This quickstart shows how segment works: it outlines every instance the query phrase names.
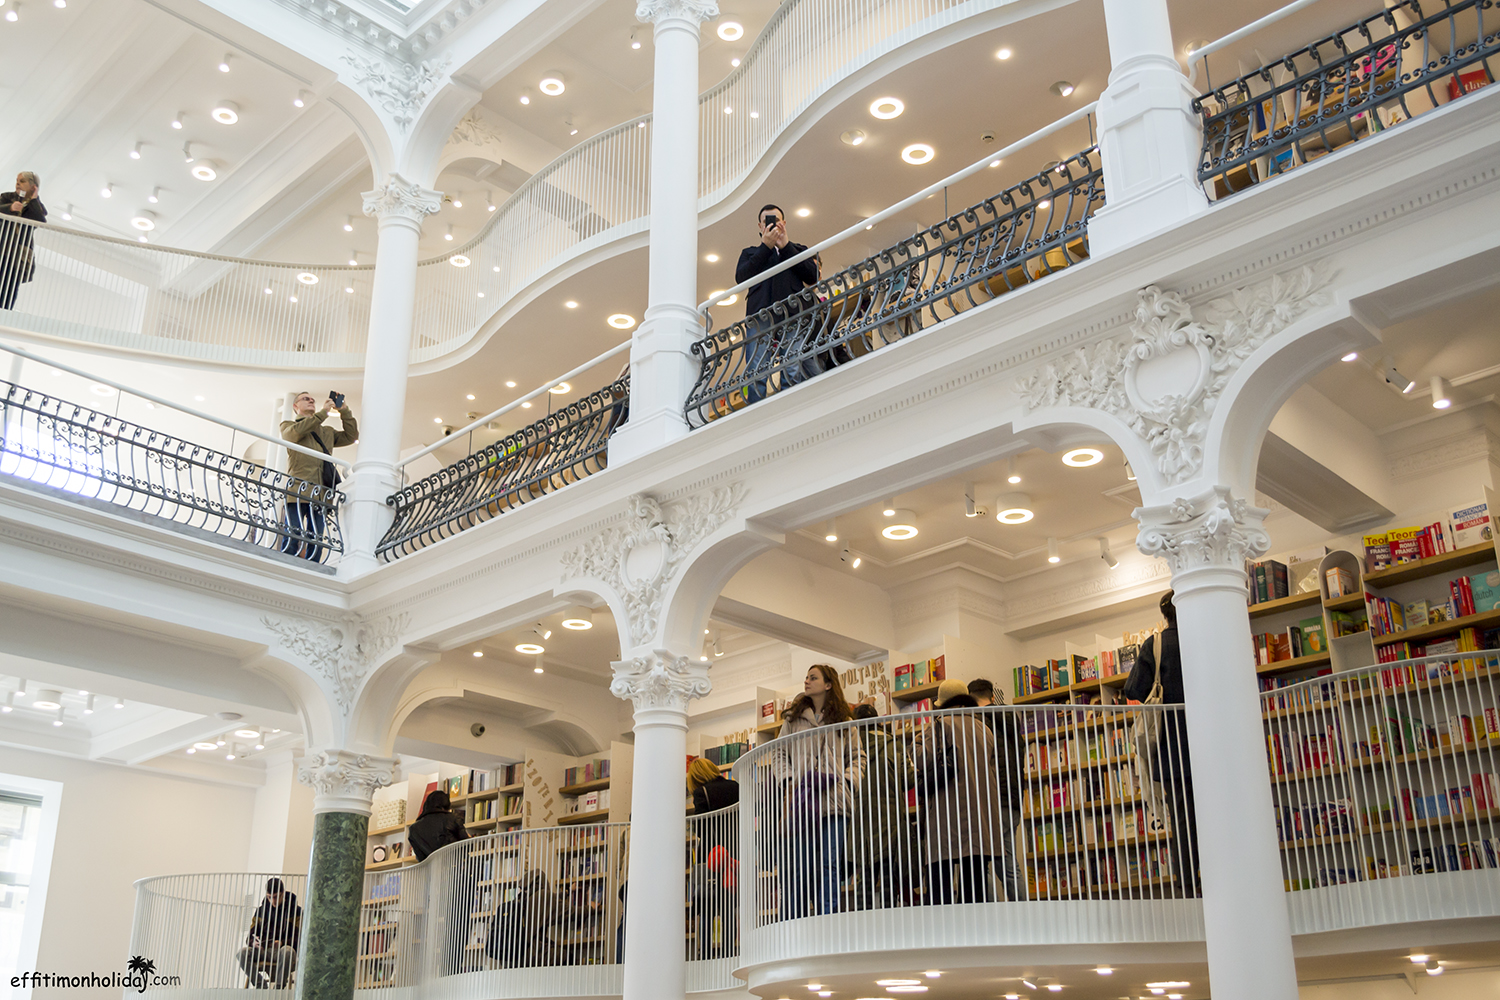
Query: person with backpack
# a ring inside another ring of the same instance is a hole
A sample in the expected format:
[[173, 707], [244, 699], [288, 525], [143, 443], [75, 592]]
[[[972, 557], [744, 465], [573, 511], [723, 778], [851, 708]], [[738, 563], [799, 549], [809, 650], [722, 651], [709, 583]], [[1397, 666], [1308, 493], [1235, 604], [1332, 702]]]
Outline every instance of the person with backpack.
[[[1158, 722], [1159, 733], [1153, 745], [1137, 747], [1137, 754], [1148, 753], [1152, 759], [1145, 772], [1143, 795], [1154, 798], [1148, 782], [1160, 785], [1170, 818], [1172, 841], [1170, 854], [1174, 877], [1187, 899], [1200, 896], [1197, 863], [1195, 805], [1184, 712], [1163, 713], [1156, 709], [1148, 709], [1141, 722]], [[1173, 591], [1168, 591], [1159, 602], [1166, 627], [1140, 648], [1133, 669], [1122, 691], [1126, 699], [1146, 705], [1180, 705], [1185, 702]]]
[[[287, 529], [280, 548], [282, 552], [317, 562], [323, 557], [324, 547], [315, 542], [324, 538], [326, 513], [333, 509], [335, 492], [341, 477], [333, 463], [288, 449], [287, 475], [296, 481], [287, 492], [285, 517]], [[333, 391], [320, 408], [311, 392], [298, 392], [293, 401], [293, 419], [280, 422], [280, 433], [284, 440], [330, 455], [333, 449], [357, 443], [359, 435], [357, 423], [342, 394]], [[336, 430], [323, 424], [334, 408], [340, 413], [341, 429]]]
[[[552, 893], [546, 872], [534, 869], [524, 875], [515, 896], [499, 906], [490, 925], [485, 945], [485, 953], [501, 968], [525, 968], [554, 964], [550, 961], [549, 930], [561, 910], [559, 899]], [[618, 933], [623, 954], [623, 920]], [[622, 910], [624, 894], [622, 885]]]
[[[916, 731], [912, 752], [931, 904], [982, 902], [988, 897], [990, 859], [1003, 854], [1006, 818], [997, 777], [1000, 764], [994, 735], [976, 713], [941, 714]], [[977, 703], [960, 680], [948, 679], [939, 685], [937, 707], [941, 710], [976, 708]]]
[[813, 664], [806, 673], [803, 692], [789, 704], [769, 765], [784, 793], [784, 833], [775, 862], [781, 871], [780, 908], [782, 919], [838, 912], [846, 862], [848, 820], [854, 810], [854, 792], [860, 785], [866, 761], [864, 746], [857, 731], [840, 725], [853, 717], [836, 670], [829, 664]]
[[848, 839], [856, 880], [856, 900], [859, 908], [892, 908], [905, 898], [905, 888], [910, 882], [899, 875], [909, 866], [914, 847], [906, 814], [906, 797], [910, 784], [904, 750], [886, 725], [868, 721], [880, 718], [873, 705], [862, 703], [854, 707], [854, 718], [865, 724], [860, 727], [866, 762], [851, 819]]
[[[1005, 819], [1002, 843], [1003, 853], [994, 857], [992, 863], [1010, 901], [1022, 900], [1022, 875], [1016, 851], [1015, 833], [1021, 821], [1023, 799], [1025, 742], [1020, 732], [1020, 717], [1015, 713], [1002, 710], [982, 713], [983, 720], [994, 736], [1000, 757], [997, 777]], [[968, 681], [967, 689], [980, 708], [996, 706], [999, 702], [993, 683], [986, 679], [978, 678]]]

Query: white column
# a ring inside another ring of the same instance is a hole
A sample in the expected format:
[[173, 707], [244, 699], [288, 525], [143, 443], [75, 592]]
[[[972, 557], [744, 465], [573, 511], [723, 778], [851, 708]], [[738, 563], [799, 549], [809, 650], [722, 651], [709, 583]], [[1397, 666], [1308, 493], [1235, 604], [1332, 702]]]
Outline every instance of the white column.
[[1097, 111], [1106, 203], [1089, 224], [1091, 251], [1097, 254], [1124, 246], [1205, 210], [1208, 202], [1195, 176], [1201, 149], [1201, 129], [1191, 106], [1193, 94], [1175, 57], [1166, 0], [1103, 0], [1112, 69]]
[[707, 666], [662, 649], [615, 663], [611, 690], [616, 696], [634, 701], [635, 738], [632, 776], [631, 827], [623, 1000], [679, 1000], [685, 996], [685, 944], [682, 932], [686, 882], [682, 873], [686, 813], [685, 765], [688, 702], [711, 691]]
[[653, 23], [655, 48], [651, 164], [648, 306], [632, 345], [629, 422], [612, 436], [608, 458], [612, 466], [651, 451], [688, 434], [683, 406], [701, 367], [690, 353], [691, 345], [704, 334], [696, 313], [697, 289], [699, 122], [698, 93], [700, 24], [719, 13], [712, 0], [641, 0], [637, 7], [638, 20]]
[[1215, 1000], [1296, 1000], [1298, 993], [1268, 767], [1248, 615], [1245, 561], [1266, 553], [1270, 542], [1261, 525], [1267, 512], [1232, 497], [1224, 486], [1203, 495], [1135, 511], [1141, 526], [1137, 544], [1143, 553], [1165, 557], [1172, 568], [1194, 793], [1209, 971]]
[[417, 267], [422, 220], [441, 208], [441, 194], [391, 174], [381, 188], [363, 194], [365, 214], [378, 220], [378, 241], [360, 413], [356, 413], [360, 427], [358, 454], [345, 492], [348, 498], [343, 518], [345, 552], [339, 571], [341, 576], [355, 576], [376, 568], [375, 548], [393, 518], [385, 500], [399, 488], [398, 462], [414, 316]]

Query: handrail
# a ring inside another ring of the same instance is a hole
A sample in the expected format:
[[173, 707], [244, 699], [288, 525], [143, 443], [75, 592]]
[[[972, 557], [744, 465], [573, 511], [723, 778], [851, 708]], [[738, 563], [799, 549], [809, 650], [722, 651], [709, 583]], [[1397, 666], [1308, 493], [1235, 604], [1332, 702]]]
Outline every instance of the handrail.
[[552, 387], [568, 380], [631, 347], [633, 341], [627, 340], [540, 387], [455, 431], [398, 462], [396, 467], [401, 470], [408, 464], [433, 452], [444, 446], [452, 439], [457, 438], [490, 422], [529, 401], [549, 391]]
[[863, 231], [919, 203], [932, 195], [981, 171], [997, 160], [1001, 160], [1045, 137], [1092, 114], [1098, 105], [1095, 101], [1056, 121], [958, 171], [891, 206], [769, 269], [714, 295], [698, 305], [697, 312], [704, 316], [711, 307], [730, 295], [734, 295], [762, 282]]
[[1195, 86], [1198, 63], [1200, 59], [1206, 60], [1207, 56], [1269, 25], [1277, 22], [1319, 1], [1320, 0], [1293, 0], [1295, 1], [1238, 29], [1200, 48], [1189, 51], [1189, 70], [1187, 81], [1189, 86]]
[[115, 389], [211, 422], [250, 436], [336, 465], [346, 470], [352, 470], [352, 463], [327, 453], [311, 449], [232, 422], [103, 377], [83, 371], [74, 367], [47, 359], [28, 351], [0, 342], [0, 350], [109, 386]]

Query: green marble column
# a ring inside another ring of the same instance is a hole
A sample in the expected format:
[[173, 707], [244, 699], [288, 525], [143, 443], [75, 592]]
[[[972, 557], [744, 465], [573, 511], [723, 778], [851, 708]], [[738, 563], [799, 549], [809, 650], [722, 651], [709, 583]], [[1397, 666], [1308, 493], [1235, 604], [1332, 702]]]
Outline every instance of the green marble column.
[[350, 1000], [353, 996], [363, 886], [368, 816], [361, 813], [329, 811], [315, 814], [307, 895], [297, 975], [297, 1000]]

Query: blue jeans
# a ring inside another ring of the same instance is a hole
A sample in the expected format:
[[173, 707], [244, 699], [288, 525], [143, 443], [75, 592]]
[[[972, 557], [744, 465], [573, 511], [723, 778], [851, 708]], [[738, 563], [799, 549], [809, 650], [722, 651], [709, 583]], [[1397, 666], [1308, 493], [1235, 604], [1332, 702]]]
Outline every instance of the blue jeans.
[[324, 538], [326, 527], [324, 506], [304, 501], [288, 500], [286, 504], [286, 522], [289, 534], [283, 536], [280, 551], [287, 554], [298, 555], [313, 562], [320, 562], [324, 552], [323, 546], [301, 540], [309, 536], [319, 539]]
[[[789, 351], [800, 351], [804, 348], [797, 333], [797, 324], [793, 321], [786, 323], [778, 330], [762, 329], [753, 318], [746, 323], [745, 341], [746, 375], [752, 375], [763, 372], [765, 376], [754, 380], [745, 388], [749, 402], [756, 402], [765, 398], [768, 393], [769, 376], [783, 360]], [[815, 355], [811, 355], [781, 370], [781, 388], [788, 388], [821, 373], [822, 368]]]
[[806, 824], [796, 824], [790, 829], [783, 863], [785, 867], [780, 898], [780, 914], [783, 919], [838, 912], [846, 853], [846, 819], [842, 816], [826, 816]]

